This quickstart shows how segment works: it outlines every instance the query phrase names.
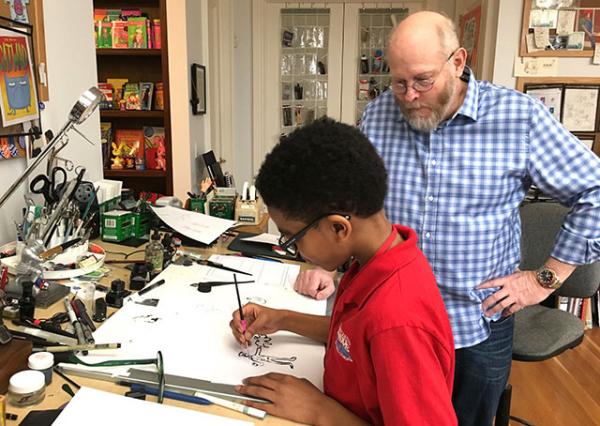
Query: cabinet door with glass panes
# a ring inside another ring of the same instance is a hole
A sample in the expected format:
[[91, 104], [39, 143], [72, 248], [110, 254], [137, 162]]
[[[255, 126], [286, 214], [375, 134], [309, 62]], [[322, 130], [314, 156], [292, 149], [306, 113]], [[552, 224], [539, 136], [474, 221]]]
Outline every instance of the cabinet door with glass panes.
[[[332, 49], [340, 33], [339, 25], [332, 41], [332, 24], [342, 16], [335, 16], [335, 10], [315, 7], [305, 8], [301, 5], [297, 7], [285, 7], [280, 10], [281, 40], [279, 75], [280, 87], [280, 133], [285, 134], [322, 116], [339, 116], [339, 91], [329, 89], [340, 82], [340, 73], [341, 53]], [[338, 6], [334, 9], [342, 10]]]
[[389, 36], [394, 26], [409, 14], [424, 8], [424, 2], [410, 2], [351, 4], [345, 5], [343, 63], [344, 76], [342, 91], [342, 106], [341, 115], [342, 121], [353, 124], [359, 124], [363, 112], [368, 103], [390, 88], [391, 79], [385, 55], [388, 45]]

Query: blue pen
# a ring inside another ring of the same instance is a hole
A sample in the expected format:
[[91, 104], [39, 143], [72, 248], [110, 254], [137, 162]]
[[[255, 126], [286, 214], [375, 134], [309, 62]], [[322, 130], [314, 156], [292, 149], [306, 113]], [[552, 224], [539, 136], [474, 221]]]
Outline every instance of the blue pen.
[[[190, 395], [165, 390], [162, 395], [166, 398], [202, 405], [209, 405], [212, 403], [206, 399]], [[159, 392], [157, 388], [149, 387], [142, 384], [131, 384], [131, 391], [145, 393], [145, 394], [157, 396]]]

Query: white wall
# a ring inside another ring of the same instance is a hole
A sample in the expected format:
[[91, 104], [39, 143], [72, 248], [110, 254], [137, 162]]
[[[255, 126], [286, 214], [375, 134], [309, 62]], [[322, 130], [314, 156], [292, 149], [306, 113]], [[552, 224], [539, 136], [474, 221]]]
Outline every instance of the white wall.
[[[499, 84], [509, 87], [514, 88], [516, 84], [516, 78], [513, 77], [513, 69], [515, 56], [519, 50], [519, 46], [522, 18], [523, 0], [494, 0], [499, 2], [498, 23], [498, 28], [495, 59], [494, 63], [493, 82]], [[559, 57], [558, 76], [597, 77], [600, 75], [600, 66], [591, 64], [591, 58], [587, 57], [583, 58], [567, 58]]]
[[[44, 20], [48, 78], [49, 84], [49, 99], [42, 113], [42, 123], [43, 131], [50, 129], [56, 133], [65, 123], [71, 108], [82, 92], [97, 83], [97, 74], [94, 43], [92, 27], [93, 17], [92, 0], [51, 0], [44, 2]], [[85, 179], [92, 181], [100, 179], [102, 175], [101, 149], [100, 144], [99, 113], [95, 112], [89, 119], [77, 128], [97, 145], [92, 146], [74, 132], [70, 132], [70, 144], [60, 152], [60, 156], [70, 159], [76, 164], [86, 167]], [[12, 220], [21, 221], [21, 209], [24, 205], [23, 196], [28, 188], [25, 182], [1, 209], [0, 218], [0, 242], [4, 243], [15, 239], [15, 228]], [[25, 170], [25, 159], [0, 161], [0, 182], [8, 184]]]
[[[198, 191], [198, 177], [199, 171], [196, 158], [210, 148], [210, 140], [206, 137], [207, 125], [210, 115], [196, 115], [192, 115], [190, 102], [191, 88], [191, 63], [197, 63], [207, 65], [208, 58], [207, 51], [207, 24], [206, 20], [207, 0], [167, 0], [170, 96], [173, 170], [173, 194], [185, 201], [187, 191]], [[210, 68], [207, 66], [207, 79], [210, 79]]]
[[235, 6], [233, 10], [234, 50], [234, 71], [233, 75], [234, 113], [233, 121], [234, 125], [234, 133], [235, 161], [233, 173], [236, 180], [236, 185], [240, 191], [244, 181], [253, 181], [252, 164], [252, 45], [252, 11], [251, 0], [235, 0]]

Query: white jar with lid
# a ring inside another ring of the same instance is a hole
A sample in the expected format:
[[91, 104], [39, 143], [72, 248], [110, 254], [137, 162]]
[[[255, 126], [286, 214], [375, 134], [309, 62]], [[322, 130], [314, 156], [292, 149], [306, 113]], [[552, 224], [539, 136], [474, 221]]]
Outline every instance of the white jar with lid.
[[45, 384], [48, 385], [52, 382], [52, 369], [54, 365], [54, 355], [49, 352], [37, 352], [29, 356], [28, 361], [28, 367], [33, 370], [37, 370], [42, 372], [45, 377]]
[[33, 370], [26, 370], [14, 374], [9, 381], [8, 393], [9, 403], [16, 407], [20, 407], [37, 404], [43, 400], [45, 396], [45, 377], [42, 372]]

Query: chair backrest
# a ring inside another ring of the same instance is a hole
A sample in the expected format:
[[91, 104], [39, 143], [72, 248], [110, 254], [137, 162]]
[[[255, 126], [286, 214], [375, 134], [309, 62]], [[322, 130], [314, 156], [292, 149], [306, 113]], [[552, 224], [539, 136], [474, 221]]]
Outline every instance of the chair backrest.
[[[521, 269], [530, 270], [539, 268], [549, 256], [555, 243], [556, 237], [564, 221], [569, 209], [555, 202], [529, 202], [523, 204], [520, 209], [522, 226], [521, 247]], [[590, 297], [597, 292], [600, 285], [600, 261], [590, 265], [579, 266], [556, 293], [561, 296], [585, 298]]]

